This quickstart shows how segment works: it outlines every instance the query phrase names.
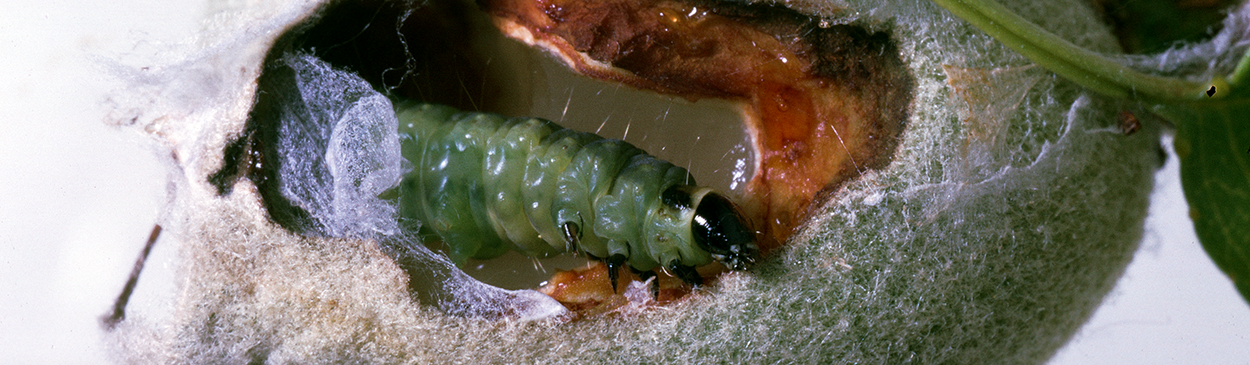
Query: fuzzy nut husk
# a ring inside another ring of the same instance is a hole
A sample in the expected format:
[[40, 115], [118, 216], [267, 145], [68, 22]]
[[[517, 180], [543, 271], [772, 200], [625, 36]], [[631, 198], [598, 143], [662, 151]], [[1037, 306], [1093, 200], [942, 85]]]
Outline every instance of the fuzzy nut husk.
[[[160, 223], [181, 243], [175, 309], [161, 322], [135, 312], [108, 335], [117, 361], [143, 363], [348, 363], [1039, 363], [1050, 357], [1090, 315], [1127, 264], [1140, 237], [1154, 170], [1160, 166], [1158, 124], [1148, 123], [1128, 137], [1116, 129], [1116, 115], [1125, 105], [1099, 97], [1036, 66], [981, 32], [927, 1], [795, 1], [786, 5], [837, 24], [854, 24], [890, 33], [916, 83], [909, 123], [892, 163], [836, 190], [788, 245], [748, 272], [726, 274], [717, 284], [671, 306], [583, 321], [523, 320], [524, 306], [504, 318], [465, 317], [437, 310], [409, 292], [409, 276], [372, 240], [299, 237], [268, 220], [251, 181], [241, 180], [223, 197], [204, 179], [221, 166], [223, 147], [241, 131], [256, 90], [255, 81], [266, 49], [285, 28], [317, 12], [318, 4], [262, 2], [223, 9], [210, 22], [200, 49], [129, 88], [120, 112], [166, 151], [173, 195]], [[1085, 1], [1007, 1], [1007, 6], [1080, 46], [1115, 53], [1116, 42]]]

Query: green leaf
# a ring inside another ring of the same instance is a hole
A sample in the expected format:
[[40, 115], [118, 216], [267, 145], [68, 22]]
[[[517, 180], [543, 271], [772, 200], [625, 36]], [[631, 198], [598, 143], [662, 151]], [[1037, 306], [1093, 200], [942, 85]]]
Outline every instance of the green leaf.
[[1250, 302], [1250, 94], [1242, 87], [1239, 93], [1216, 103], [1193, 104], [1185, 103], [1157, 105], [1156, 112], [1175, 123], [1177, 127], [1174, 145], [1180, 160], [1181, 181], [1197, 235], [1204, 248], [1217, 266], [1227, 274], [1243, 297]]
[[1105, 13], [1109, 22], [1113, 24], [1126, 52], [1137, 54], [1148, 54], [1166, 51], [1180, 41], [1194, 43], [1210, 38], [1212, 30], [1220, 29], [1219, 25], [1228, 13], [1227, 9], [1241, 2], [1236, 0], [1206, 0], [1202, 1], [1168, 0], [1103, 0], [1092, 3]]

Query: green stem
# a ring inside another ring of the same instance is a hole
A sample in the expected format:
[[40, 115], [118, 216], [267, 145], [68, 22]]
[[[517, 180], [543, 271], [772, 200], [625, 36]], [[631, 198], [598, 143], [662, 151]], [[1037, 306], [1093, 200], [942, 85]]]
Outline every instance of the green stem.
[[[979, 28], [1022, 55], [1056, 73], [1093, 90], [1111, 96], [1124, 98], [1137, 97], [1154, 101], [1196, 101], [1210, 99], [1206, 92], [1211, 85], [1174, 78], [1162, 77], [1140, 73], [1099, 54], [1072, 44], [1014, 13], [993, 0], [931, 0]], [[1218, 93], [1217, 98], [1228, 93]], [[1243, 66], [1248, 63], [1243, 59]]]

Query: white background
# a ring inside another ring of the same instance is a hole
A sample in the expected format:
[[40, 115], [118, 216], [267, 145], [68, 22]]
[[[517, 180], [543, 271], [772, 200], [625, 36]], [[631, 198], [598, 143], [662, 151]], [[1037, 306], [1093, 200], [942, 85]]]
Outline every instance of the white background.
[[[97, 318], [110, 307], [145, 240], [164, 197], [163, 172], [138, 133], [105, 126], [101, 101], [114, 85], [99, 67], [101, 60], [136, 51], [136, 40], [146, 42], [139, 50], [162, 49], [162, 44], [190, 41], [208, 7], [200, 0], [178, 4], [161, 0], [132, 0], [109, 2], [24, 1], [16, 4], [6, 0], [0, 10], [0, 364], [105, 363], [109, 360]], [[1055, 364], [1250, 364], [1250, 309], [1203, 253], [1194, 235], [1179, 184], [1176, 160], [1173, 155], [1159, 175], [1143, 243], [1132, 265], [1094, 317], [1050, 363]], [[172, 289], [172, 241], [161, 241], [140, 283], [134, 310], [159, 310]]]

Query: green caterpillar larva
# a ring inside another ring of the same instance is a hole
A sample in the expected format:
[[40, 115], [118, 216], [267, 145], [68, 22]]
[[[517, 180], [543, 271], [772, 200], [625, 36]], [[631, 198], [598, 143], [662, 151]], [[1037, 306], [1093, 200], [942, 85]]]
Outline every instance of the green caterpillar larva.
[[702, 282], [694, 267], [717, 261], [734, 270], [742, 270], [755, 261], [758, 251], [752, 232], [733, 203], [710, 188], [695, 186], [687, 170], [649, 155], [626, 142], [563, 128], [549, 121], [535, 118], [506, 118], [488, 113], [462, 113], [450, 107], [410, 102], [396, 102], [402, 153], [414, 168], [403, 177], [399, 189], [399, 216], [423, 222], [423, 228], [438, 234], [449, 247], [452, 260], [462, 264], [467, 258], [490, 259], [513, 249], [530, 256], [543, 257], [577, 251], [606, 262], [614, 288], [618, 269], [624, 263], [637, 272], [648, 272], [658, 266], [694, 285]]

